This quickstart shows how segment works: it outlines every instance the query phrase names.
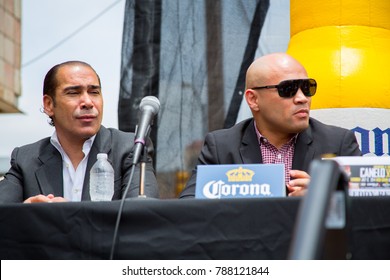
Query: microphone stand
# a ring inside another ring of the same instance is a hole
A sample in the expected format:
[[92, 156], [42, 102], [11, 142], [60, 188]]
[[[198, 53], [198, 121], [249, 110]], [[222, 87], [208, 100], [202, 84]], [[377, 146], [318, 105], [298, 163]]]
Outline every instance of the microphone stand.
[[145, 173], [147, 158], [147, 147], [148, 146], [144, 145], [140, 159], [140, 185], [138, 198], [147, 198], [147, 196], [145, 194]]

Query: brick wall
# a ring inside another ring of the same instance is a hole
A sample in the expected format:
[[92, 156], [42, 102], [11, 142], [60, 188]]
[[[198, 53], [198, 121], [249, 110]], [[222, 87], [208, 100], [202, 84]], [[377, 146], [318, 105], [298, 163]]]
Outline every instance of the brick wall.
[[0, 113], [13, 113], [19, 111], [17, 107], [18, 103], [18, 98], [21, 93], [21, 82], [20, 78], [21, 66], [21, 0], [0, 0]]

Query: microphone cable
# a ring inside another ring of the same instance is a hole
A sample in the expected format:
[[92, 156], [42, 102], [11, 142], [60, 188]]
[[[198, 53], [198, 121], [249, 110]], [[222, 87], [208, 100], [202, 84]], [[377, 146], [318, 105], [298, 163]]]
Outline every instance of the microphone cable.
[[114, 253], [115, 251], [117, 236], [120, 222], [124, 204], [130, 185], [133, 177], [136, 165], [134, 164], [133, 163], [132, 167], [129, 180], [126, 187], [121, 200], [120, 206], [118, 212], [116, 223], [114, 230], [114, 232], [111, 250], [110, 256], [110, 260], [113, 260]]

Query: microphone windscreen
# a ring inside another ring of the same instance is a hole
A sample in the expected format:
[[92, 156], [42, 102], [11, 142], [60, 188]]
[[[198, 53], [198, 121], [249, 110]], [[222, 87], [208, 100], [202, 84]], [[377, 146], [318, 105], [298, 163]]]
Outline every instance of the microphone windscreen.
[[143, 98], [140, 103], [140, 110], [142, 111], [147, 108], [152, 110], [152, 112], [154, 115], [158, 113], [160, 108], [160, 104], [159, 99], [154, 96], [147, 96]]

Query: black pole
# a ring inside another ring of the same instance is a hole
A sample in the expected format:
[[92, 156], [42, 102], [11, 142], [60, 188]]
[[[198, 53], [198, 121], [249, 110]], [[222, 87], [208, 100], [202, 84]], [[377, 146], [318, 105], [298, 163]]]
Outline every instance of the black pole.
[[229, 128], [233, 126], [236, 122], [242, 100], [244, 95], [245, 87], [246, 72], [251, 63], [253, 62], [257, 48], [261, 32], [264, 22], [269, 6], [269, 0], [260, 0], [257, 4], [248, 39], [243, 59], [241, 65], [234, 92], [233, 93], [228, 111], [224, 124], [224, 128]]
[[[119, 130], [134, 132], [138, 121], [139, 105], [142, 98], [149, 95], [158, 97], [159, 87], [160, 50], [161, 30], [161, 0], [126, 0], [126, 14], [123, 38], [120, 94], [118, 109]], [[157, 147], [157, 125], [153, 125], [150, 136], [155, 148]]]

